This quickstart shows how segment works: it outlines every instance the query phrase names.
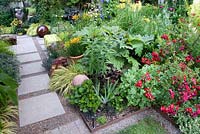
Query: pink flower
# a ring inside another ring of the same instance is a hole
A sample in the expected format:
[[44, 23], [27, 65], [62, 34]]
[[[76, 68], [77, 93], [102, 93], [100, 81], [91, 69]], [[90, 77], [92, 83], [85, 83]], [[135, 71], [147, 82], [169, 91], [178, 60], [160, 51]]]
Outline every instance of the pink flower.
[[175, 94], [172, 89], [169, 89], [169, 91], [171, 99], [174, 99]]
[[142, 86], [142, 80], [140, 80], [134, 85], [137, 87], [141, 88]]
[[160, 37], [165, 40], [169, 40], [169, 38], [167, 34], [164, 34]]
[[179, 68], [180, 67], [182, 71], [186, 71], [185, 70], [187, 66], [184, 62], [182, 62], [179, 64]]
[[184, 51], [185, 50], [185, 46], [183, 44], [179, 49], [180, 51]]
[[197, 78], [191, 78], [191, 80], [195, 86], [197, 84], [196, 79]]
[[183, 93], [182, 98], [183, 102], [185, 102], [189, 100], [189, 96], [188, 92], [183, 92], [182, 95]]
[[200, 91], [200, 86], [196, 86], [196, 89]]

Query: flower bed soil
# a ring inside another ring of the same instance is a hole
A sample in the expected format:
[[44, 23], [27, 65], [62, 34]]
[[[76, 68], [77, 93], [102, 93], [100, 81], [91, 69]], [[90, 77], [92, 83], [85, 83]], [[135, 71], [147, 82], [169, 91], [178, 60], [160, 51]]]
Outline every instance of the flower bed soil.
[[[106, 124], [102, 125], [96, 122], [94, 118], [91, 118], [87, 116], [87, 114], [80, 112], [80, 114], [83, 119], [83, 120], [90, 131], [91, 132], [93, 133], [94, 132], [106, 127], [118, 122], [133, 115], [137, 114], [146, 110], [150, 109], [149, 107], [141, 109], [140, 109], [133, 107], [129, 107], [129, 108], [123, 111], [122, 112], [115, 115], [105, 115], [107, 119], [107, 120]], [[101, 116], [101, 113], [100, 114]]]

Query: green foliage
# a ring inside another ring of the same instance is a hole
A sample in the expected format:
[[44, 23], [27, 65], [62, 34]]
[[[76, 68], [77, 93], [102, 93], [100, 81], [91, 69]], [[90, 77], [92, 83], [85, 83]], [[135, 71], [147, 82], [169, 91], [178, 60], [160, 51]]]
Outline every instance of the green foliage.
[[93, 112], [95, 113], [99, 107], [100, 107], [101, 103], [95, 93], [93, 84], [91, 80], [86, 80], [81, 86], [77, 86], [72, 88], [70, 93], [68, 97], [71, 104], [73, 104], [79, 107], [82, 112]]
[[180, 131], [184, 134], [199, 134], [200, 132], [200, 128], [199, 130], [200, 126], [200, 117], [192, 118], [191, 117], [186, 115], [183, 113], [178, 113], [176, 117], [177, 119], [177, 121], [176, 121], [179, 126]]
[[110, 81], [108, 80], [106, 85], [105, 85], [103, 89], [99, 89], [101, 88], [99, 83], [95, 88], [95, 92], [98, 98], [101, 102], [101, 103], [105, 105], [115, 98], [115, 95], [119, 94], [118, 93], [117, 87], [116, 87], [118, 82], [113, 83], [115, 84], [110, 83]]
[[12, 21], [14, 17], [12, 12], [11, 9], [8, 8], [2, 5], [1, 4], [0, 2], [0, 25], [9, 26], [10, 26], [10, 24]]
[[[144, 76], [146, 72], [151, 72], [156, 73], [158, 67], [153, 65], [149, 66], [145, 66], [141, 69], [134, 69], [136, 68], [130, 69], [121, 77], [122, 82], [120, 86], [121, 90], [125, 90], [126, 97], [128, 101], [128, 106], [139, 106], [141, 108], [151, 106], [152, 102], [144, 96], [145, 91], [141, 89], [136, 87], [135, 84]], [[161, 91], [157, 90], [157, 82], [156, 84], [154, 80], [154, 82], [146, 86], [146, 87], [150, 88], [157, 94], [161, 93], [159, 92]], [[154, 75], [156, 75], [155, 73]]]
[[16, 90], [18, 86], [17, 82], [11, 78], [11, 77], [0, 70], [0, 106], [6, 106], [9, 102], [10, 99], [14, 104], [17, 104], [17, 97]]
[[17, 59], [14, 55], [10, 55], [2, 53], [0, 53], [0, 69], [1, 69], [11, 77], [17, 81], [18, 81], [20, 80], [19, 75], [19, 63]]
[[14, 121], [13, 123], [13, 119], [17, 119], [17, 114], [18, 116], [17, 112], [18, 114], [17, 108], [16, 106], [12, 106], [6, 105], [8, 106], [0, 107], [0, 132], [3, 134], [16, 134], [17, 130], [17, 125]]
[[[157, 34], [161, 35], [161, 34], [166, 32], [171, 26], [171, 20], [169, 20], [169, 16], [170, 16], [169, 12], [165, 9], [159, 12], [157, 8], [149, 8], [149, 6], [143, 7], [142, 8], [142, 9], [138, 11], [134, 11], [128, 6], [126, 6], [126, 8], [122, 10], [123, 9], [118, 10], [117, 13], [116, 17], [108, 24], [111, 25], [115, 25], [119, 26], [124, 30], [128, 31], [131, 35], [135, 35], [139, 34], [143, 36], [144, 35], [157, 35]], [[152, 14], [150, 15], [150, 12], [155, 14]], [[149, 12], [149, 13], [144, 12], [147, 11]], [[144, 8], [144, 11], [143, 10]]]
[[151, 134], [167, 134], [167, 132], [158, 122], [153, 119], [149, 117], [147, 118], [146, 118], [140, 121], [136, 124], [126, 128], [125, 129], [120, 131], [118, 134], [148, 134], [146, 133]]
[[9, 46], [8, 43], [4, 42], [6, 41], [0, 40], [0, 53], [8, 54], [9, 55], [13, 55], [13, 52], [9, 50]]
[[135, 55], [139, 56], [140, 58], [144, 52], [151, 51], [154, 49], [154, 46], [150, 44], [153, 40], [154, 42], [154, 36], [144, 36], [138, 35], [133, 37], [131, 36], [129, 36], [128, 41], [129, 43], [127, 44], [131, 45], [131, 48], [129, 49], [134, 49], [135, 51]]
[[35, 4], [36, 12], [37, 16], [38, 16], [40, 21], [46, 22], [50, 22], [53, 23], [58, 20], [56, 16], [57, 15], [59, 16], [63, 14], [62, 9], [63, 5], [61, 0], [56, 0], [58, 1], [52, 0], [34, 0], [33, 3]]
[[60, 67], [60, 68], [55, 70], [50, 80], [50, 90], [55, 91], [57, 91], [62, 94], [66, 95], [72, 87], [72, 81], [75, 76], [83, 72], [82, 70], [78, 69], [78, 66], [76, 65], [71, 65], [65, 68], [66, 67]]
[[97, 118], [96, 121], [98, 123], [102, 125], [106, 124], [107, 123], [107, 119], [106, 116], [101, 116]]
[[83, 30], [76, 33], [77, 36], [81, 36], [83, 40], [82, 42], [85, 44], [88, 44], [87, 50], [85, 51], [84, 56], [82, 60], [82, 63], [88, 68], [86, 68], [88, 73], [91, 74], [105, 74], [107, 69], [107, 65], [113, 65], [114, 67], [115, 68], [119, 70], [123, 68], [126, 64], [127, 67], [129, 64], [133, 65], [137, 68], [139, 64], [133, 57], [129, 56], [129, 51], [132, 47], [128, 43], [128, 37], [129, 37], [127, 33], [118, 27], [116, 26], [109, 27], [105, 26], [100, 27], [96, 27], [90, 26], [92, 27], [87, 27], [83, 29]]

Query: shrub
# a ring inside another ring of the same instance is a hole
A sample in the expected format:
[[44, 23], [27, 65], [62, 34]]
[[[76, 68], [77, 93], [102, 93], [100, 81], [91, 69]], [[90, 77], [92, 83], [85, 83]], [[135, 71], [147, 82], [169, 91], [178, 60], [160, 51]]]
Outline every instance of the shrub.
[[0, 69], [1, 69], [11, 77], [17, 81], [18, 81], [20, 80], [19, 75], [19, 62], [18, 62], [16, 57], [14, 55], [10, 55], [2, 53], [0, 53]]
[[68, 97], [71, 104], [73, 104], [79, 107], [82, 112], [91, 112], [95, 113], [100, 106], [101, 104], [100, 100], [98, 98], [95, 93], [92, 81], [90, 80], [86, 80], [81, 86], [77, 86], [72, 88], [70, 93]]

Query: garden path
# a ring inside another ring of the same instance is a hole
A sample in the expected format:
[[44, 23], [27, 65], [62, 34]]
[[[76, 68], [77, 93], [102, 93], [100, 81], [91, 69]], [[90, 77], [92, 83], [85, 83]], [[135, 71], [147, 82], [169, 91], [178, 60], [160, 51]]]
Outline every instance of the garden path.
[[19, 118], [18, 125], [19, 123], [18, 132], [20, 134], [38, 134], [42, 133], [49, 134], [85, 134], [89, 133], [89, 132], [85, 125], [78, 115], [69, 104], [54, 92], [50, 92], [48, 89], [49, 78], [48, 73], [42, 65], [42, 61], [47, 57], [43, 38], [34, 37], [30, 37], [26, 35], [22, 36], [17, 36], [17, 45], [12, 46], [11, 49], [15, 52], [20, 63], [20, 73], [21, 81], [18, 89], [19, 107], [18, 105], [19, 111]]

